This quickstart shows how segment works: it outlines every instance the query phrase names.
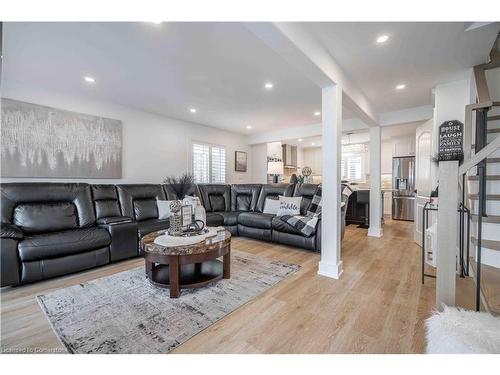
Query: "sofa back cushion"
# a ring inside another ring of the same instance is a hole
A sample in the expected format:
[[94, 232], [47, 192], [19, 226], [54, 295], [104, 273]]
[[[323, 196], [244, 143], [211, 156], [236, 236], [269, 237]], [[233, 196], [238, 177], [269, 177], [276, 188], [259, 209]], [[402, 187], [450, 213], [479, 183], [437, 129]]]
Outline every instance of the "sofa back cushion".
[[54, 231], [87, 227], [95, 225], [95, 217], [89, 185], [84, 183], [5, 183], [0, 185], [1, 195], [1, 221], [18, 225], [29, 233], [40, 233], [46, 231]]
[[108, 217], [112, 217], [121, 216], [120, 206], [119, 203], [115, 185], [91, 185], [92, 196], [93, 198], [96, 216], [97, 219]]
[[229, 185], [211, 184], [200, 184], [198, 186], [204, 207], [207, 212], [211, 212], [230, 211], [231, 206], [230, 195], [230, 189]]
[[209, 195], [209, 204], [211, 208], [211, 211], [226, 211], [226, 204], [224, 196], [222, 194], [214, 193]]
[[259, 194], [262, 186], [261, 184], [240, 184], [236, 185], [231, 185], [231, 211], [254, 211], [257, 203]]
[[103, 200], [101, 201], [96, 201], [94, 202], [96, 213], [96, 218], [98, 219], [108, 217], [112, 217], [121, 216], [119, 204], [117, 200]]
[[141, 221], [158, 218], [157, 200], [167, 200], [163, 189], [161, 185], [149, 184], [142, 184], [132, 185], [128, 184], [126, 185], [117, 185], [117, 189], [121, 210], [122, 216], [130, 217], [137, 221]]
[[22, 231], [27, 234], [32, 234], [58, 231], [74, 229], [78, 229], [78, 217], [76, 208], [73, 203], [63, 201], [61, 202], [37, 203], [23, 203], [18, 205], [14, 210], [13, 220], [15, 225], [21, 228]]
[[284, 183], [282, 184], [266, 184], [262, 185], [259, 196], [256, 206], [255, 210], [259, 212], [263, 212], [265, 204], [266, 198], [274, 199], [278, 199], [279, 196], [292, 196], [293, 192], [294, 184], [288, 184]]
[[158, 207], [156, 199], [137, 199], [133, 201], [134, 212], [134, 216], [137, 221], [140, 221], [158, 218], [159, 214], [158, 211]]
[[313, 184], [304, 183], [302, 184], [296, 184], [293, 196], [296, 197], [302, 197], [300, 212], [301, 215], [306, 215], [307, 212], [311, 204], [314, 195], [319, 185]]

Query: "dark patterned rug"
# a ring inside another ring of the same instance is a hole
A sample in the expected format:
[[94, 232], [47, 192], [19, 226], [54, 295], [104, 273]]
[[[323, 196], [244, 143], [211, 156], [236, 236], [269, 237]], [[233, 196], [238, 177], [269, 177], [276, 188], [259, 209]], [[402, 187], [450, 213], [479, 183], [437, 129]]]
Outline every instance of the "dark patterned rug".
[[65, 288], [36, 297], [59, 339], [69, 353], [166, 353], [195, 335], [296, 271], [301, 267], [233, 250], [231, 262], [231, 279], [222, 280], [201, 289], [183, 289], [179, 299], [169, 299], [169, 289], [163, 289], [152, 286], [146, 278], [143, 267], [137, 268], [70, 287]]

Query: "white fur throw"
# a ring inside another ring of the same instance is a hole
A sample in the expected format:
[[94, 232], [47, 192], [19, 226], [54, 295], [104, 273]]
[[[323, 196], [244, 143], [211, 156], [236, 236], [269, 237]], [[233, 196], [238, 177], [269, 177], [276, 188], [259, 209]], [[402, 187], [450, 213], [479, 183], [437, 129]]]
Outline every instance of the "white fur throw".
[[488, 313], [484, 312], [475, 312], [449, 307], [445, 307], [443, 312], [436, 312], [426, 321], [427, 353], [432, 354], [462, 353], [467, 354], [496, 353], [500, 353], [500, 317], [495, 317]]

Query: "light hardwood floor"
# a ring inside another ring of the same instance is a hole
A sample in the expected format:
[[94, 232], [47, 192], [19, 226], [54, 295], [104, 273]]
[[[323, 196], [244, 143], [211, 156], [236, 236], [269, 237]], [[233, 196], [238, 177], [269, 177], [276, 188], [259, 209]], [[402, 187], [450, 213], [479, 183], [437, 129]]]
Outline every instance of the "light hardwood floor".
[[[381, 239], [366, 237], [366, 230], [348, 225], [342, 247], [344, 273], [339, 281], [316, 275], [319, 255], [293, 248], [239, 237], [233, 238], [232, 248], [301, 265], [301, 270], [219, 321], [177, 348], [173, 353], [419, 353], [425, 350], [424, 321], [434, 308], [435, 286], [434, 280], [428, 279], [423, 287], [420, 282], [420, 249], [412, 240], [412, 223], [387, 220], [384, 229], [384, 235]], [[3, 288], [1, 294], [1, 345], [3, 350], [15, 348], [30, 348], [36, 351], [56, 351], [62, 348], [35, 299], [36, 295], [59, 288], [80, 283], [142, 265], [142, 259], [135, 259], [81, 273], [18, 288]]]

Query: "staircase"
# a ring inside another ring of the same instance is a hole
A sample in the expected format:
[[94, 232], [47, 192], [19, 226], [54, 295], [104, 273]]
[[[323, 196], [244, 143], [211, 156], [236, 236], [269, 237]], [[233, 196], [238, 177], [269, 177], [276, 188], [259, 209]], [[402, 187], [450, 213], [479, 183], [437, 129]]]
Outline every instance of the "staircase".
[[[471, 231], [470, 256], [471, 276], [473, 276], [478, 287], [481, 302], [485, 309], [495, 315], [500, 315], [500, 149], [489, 155], [484, 164], [486, 170], [483, 215], [480, 221], [479, 215], [480, 209], [480, 173], [477, 166], [472, 168], [467, 172], [466, 199], [465, 205], [471, 210]], [[472, 154], [477, 153], [484, 147], [500, 136], [500, 54], [498, 40], [492, 52], [492, 62], [481, 66], [483, 77], [491, 105], [486, 112], [486, 145], [472, 145]], [[478, 103], [487, 101], [480, 99], [480, 89], [481, 83], [478, 77], [478, 71], [475, 69], [478, 92]], [[481, 129], [477, 123], [472, 128], [472, 139], [477, 139], [475, 135], [476, 129]], [[481, 242], [481, 255], [478, 254], [478, 242]], [[479, 114], [475, 122], [481, 122], [481, 114]], [[478, 256], [482, 260], [478, 271]], [[476, 308], [479, 309], [479, 297], [476, 303]], [[481, 222], [481, 233], [479, 233], [479, 222]], [[477, 143], [482, 143], [480, 139]], [[480, 277], [478, 281], [478, 272]]]

